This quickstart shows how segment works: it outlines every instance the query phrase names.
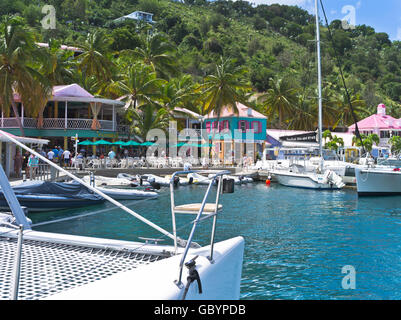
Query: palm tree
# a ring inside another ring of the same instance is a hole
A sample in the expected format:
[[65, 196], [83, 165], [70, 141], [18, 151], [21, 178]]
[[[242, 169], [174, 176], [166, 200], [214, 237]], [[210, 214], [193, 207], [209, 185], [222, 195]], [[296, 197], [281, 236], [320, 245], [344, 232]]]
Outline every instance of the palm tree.
[[49, 40], [49, 48], [41, 48], [44, 52], [43, 57], [45, 57], [41, 63], [40, 70], [48, 79], [52, 85], [61, 85], [66, 83], [70, 83], [73, 79], [74, 74], [72, 69], [75, 67], [75, 63], [73, 60], [73, 52], [69, 50], [64, 50], [60, 48], [60, 43], [56, 40]]
[[158, 77], [165, 79], [167, 79], [172, 75], [177, 75], [177, 66], [175, 62], [174, 54], [176, 50], [174, 46], [168, 41], [167, 37], [160, 33], [157, 33], [152, 35], [146, 35], [143, 39], [141, 47], [138, 47], [134, 50], [124, 50], [121, 54], [132, 54], [133, 57], [142, 61], [143, 63], [152, 67], [153, 71], [157, 73]]
[[[247, 100], [246, 93], [251, 90], [251, 86], [242, 78], [247, 71], [245, 68], [234, 65], [234, 60], [225, 59], [221, 56], [220, 63], [216, 65], [215, 73], [210, 75], [206, 76], [204, 82], [200, 85], [198, 89], [201, 93], [203, 100], [203, 105], [204, 113], [207, 114], [213, 111], [217, 116], [217, 121], [219, 121], [220, 116], [224, 109], [225, 108], [231, 108], [234, 113], [238, 114], [237, 102], [240, 102], [246, 105], [250, 105]], [[214, 139], [216, 131], [214, 129], [213, 132], [212, 141]], [[209, 147], [209, 157], [211, 157], [211, 147]]]
[[156, 74], [150, 66], [147, 66], [140, 62], [136, 62], [129, 67], [127, 73], [123, 74], [123, 79], [113, 83], [110, 90], [115, 92], [124, 97], [125, 105], [125, 109], [137, 109], [143, 105], [158, 105], [157, 99], [160, 99], [161, 95], [161, 86], [167, 81], [157, 78]]
[[312, 105], [311, 101], [303, 95], [300, 95], [297, 102], [294, 107], [295, 107], [293, 115], [289, 117], [289, 123], [288, 128], [295, 130], [304, 130], [308, 131], [311, 130], [315, 130], [317, 121], [317, 117], [316, 110]]
[[40, 109], [45, 105], [48, 97], [51, 93], [51, 85], [44, 76], [32, 67], [35, 65], [35, 60], [40, 54], [36, 45], [33, 33], [25, 27], [23, 20], [18, 17], [6, 17], [0, 27], [0, 102], [4, 110], [8, 109], [10, 104], [17, 119], [22, 136], [25, 134], [14, 98], [14, 92], [19, 95], [27, 115], [31, 115], [38, 114]]
[[175, 78], [167, 82], [161, 87], [161, 91], [160, 106], [168, 112], [170, 119], [175, 119], [178, 115], [182, 114], [175, 109], [178, 107], [183, 107], [188, 108], [193, 102], [197, 97], [195, 92], [195, 88], [190, 75], [185, 75], [180, 78]]
[[159, 109], [154, 105], [145, 105], [138, 109], [129, 109], [126, 114], [126, 118], [131, 124], [130, 131], [140, 137], [145, 141], [147, 135], [150, 130], [155, 129], [164, 129], [168, 128], [169, 124], [169, 116], [167, 111], [163, 108]]
[[200, 85], [198, 89], [201, 93], [204, 101], [204, 110], [206, 114], [213, 112], [219, 116], [222, 112], [224, 108], [228, 107], [233, 109], [234, 113], [238, 113], [237, 102], [248, 104], [245, 93], [252, 89], [248, 82], [243, 79], [244, 74], [248, 71], [244, 68], [239, 66], [234, 66], [233, 61], [220, 57], [220, 63], [216, 65], [215, 73], [210, 75], [206, 76], [204, 82]]
[[400, 153], [401, 151], [401, 137], [399, 136], [392, 136], [389, 140], [389, 144], [391, 145], [391, 149], [392, 153]]
[[80, 48], [84, 51], [79, 55], [77, 56], [76, 60], [78, 64], [78, 71], [81, 72], [82, 78], [83, 80], [87, 77], [93, 76], [102, 81], [108, 81], [111, 77], [113, 64], [107, 55], [112, 40], [108, 37], [103, 34], [105, 33], [98, 31], [93, 32], [95, 33], [89, 33], [84, 43], [80, 44]]
[[[363, 143], [364, 150], [365, 149], [369, 152], [372, 150], [373, 146], [373, 144], [378, 145], [379, 145], [380, 141], [380, 139], [378, 135], [376, 134], [368, 134], [370, 135], [361, 134], [361, 138], [360, 140], [357, 136], [353, 136], [352, 141], [352, 145], [357, 145], [355, 146], [361, 147]], [[361, 142], [362, 139], [362, 144]]]
[[269, 81], [270, 87], [265, 94], [259, 97], [259, 99], [264, 105], [265, 110], [268, 115], [278, 114], [279, 122], [278, 124], [281, 129], [282, 125], [284, 119], [294, 114], [296, 104], [298, 99], [297, 96], [298, 89], [294, 85], [288, 78], [275, 79], [271, 78]]
[[[337, 97], [336, 106], [338, 117], [337, 123], [340, 123], [343, 127], [347, 127], [354, 123], [354, 118], [348, 100], [347, 96], [343, 90], [342, 90], [341, 94]], [[352, 106], [355, 112], [362, 115], [366, 113], [365, 109], [366, 103], [362, 98], [361, 100], [360, 94], [351, 94], [350, 98]]]

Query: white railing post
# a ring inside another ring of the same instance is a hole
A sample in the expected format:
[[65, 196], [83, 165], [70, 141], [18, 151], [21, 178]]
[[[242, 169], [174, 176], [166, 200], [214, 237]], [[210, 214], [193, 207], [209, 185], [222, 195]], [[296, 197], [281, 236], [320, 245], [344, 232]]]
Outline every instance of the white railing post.
[[10, 300], [17, 300], [18, 296], [19, 284], [20, 275], [21, 261], [22, 252], [23, 234], [23, 225], [21, 224], [20, 223], [19, 227], [17, 247], [14, 264], [14, 273], [13, 278], [14, 280], [13, 285], [11, 289]]
[[67, 119], [67, 113], [68, 103], [69, 102], [65, 101], [65, 124], [64, 128], [66, 129], [68, 128]]

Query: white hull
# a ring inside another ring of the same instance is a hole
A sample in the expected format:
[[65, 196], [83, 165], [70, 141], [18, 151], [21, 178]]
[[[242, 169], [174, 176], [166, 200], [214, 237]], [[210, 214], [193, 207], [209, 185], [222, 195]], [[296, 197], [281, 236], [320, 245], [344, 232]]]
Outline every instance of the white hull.
[[108, 188], [96, 187], [97, 189], [107, 195], [116, 200], [136, 200], [154, 198], [158, 197], [158, 193], [152, 191], [148, 191], [128, 189]]
[[359, 168], [355, 170], [357, 185], [357, 189], [358, 195], [364, 196], [387, 195], [401, 195], [401, 172], [395, 171], [391, 168], [386, 169], [382, 168], [367, 168], [365, 169]]
[[284, 172], [274, 171], [272, 173], [280, 184], [285, 186], [292, 187], [311, 189], [337, 190], [341, 189], [334, 184], [328, 183], [323, 183], [323, 175], [321, 175], [310, 173], [298, 173]]
[[[182, 249], [181, 247], [179, 254], [171, 256], [149, 264], [144, 264], [132, 269], [126, 270], [98, 279], [94, 279], [88, 283], [83, 280], [81, 285], [71, 285], [72, 288], [46, 295], [42, 299], [51, 300], [178, 300], [182, 299], [188, 276], [188, 269], [184, 267], [182, 277], [182, 286], [177, 286], [175, 282], [179, 275], [179, 267]], [[208, 259], [211, 250], [209, 246], [189, 250], [186, 261], [198, 256], [196, 260], [196, 268], [200, 277], [203, 293], [199, 293], [196, 281], [190, 285], [187, 295], [185, 300], [238, 300], [240, 296], [240, 287], [244, 248], [244, 238], [236, 237], [227, 240], [215, 243], [214, 247], [213, 264]], [[98, 248], [120, 249], [124, 248], [136, 250], [144, 253], [173, 252], [175, 247], [134, 242], [60, 234], [32, 231], [24, 231], [24, 240], [36, 240], [57, 243], [66, 243], [70, 245]], [[46, 281], [46, 278], [52, 279], [57, 276], [59, 271], [56, 266], [60, 262], [55, 258], [49, 258], [44, 266], [40, 266], [47, 272], [38, 281]], [[8, 237], [17, 237], [17, 232], [9, 229], [0, 227], [0, 232], [7, 232]], [[88, 252], [81, 252], [82, 257], [87, 256]], [[29, 276], [22, 273], [22, 280]], [[39, 270], [27, 270], [32, 273]], [[111, 263], [114, 257], [109, 257]]]

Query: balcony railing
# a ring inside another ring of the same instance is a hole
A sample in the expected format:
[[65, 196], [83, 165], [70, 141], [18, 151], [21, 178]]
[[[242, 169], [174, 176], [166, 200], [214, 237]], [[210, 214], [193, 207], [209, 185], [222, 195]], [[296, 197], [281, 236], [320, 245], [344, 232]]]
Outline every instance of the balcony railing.
[[[44, 118], [42, 129], [73, 129], [90, 130], [92, 125], [92, 119], [82, 119], [48, 118]], [[1, 128], [19, 128], [18, 122], [17, 118], [0, 118], [0, 124]], [[99, 130], [112, 131], [116, 131], [117, 124], [112, 121], [108, 120], [99, 120], [100, 127]], [[29, 118], [23, 117], [21, 121], [24, 128], [37, 128], [37, 119], [33, 118]]]

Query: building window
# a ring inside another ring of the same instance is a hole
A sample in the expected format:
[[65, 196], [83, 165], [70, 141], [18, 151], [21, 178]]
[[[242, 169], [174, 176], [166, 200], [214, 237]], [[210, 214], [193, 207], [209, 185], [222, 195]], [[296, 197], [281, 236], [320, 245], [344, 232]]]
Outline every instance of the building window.
[[211, 129], [211, 122], [206, 122], [206, 129], [207, 133], [210, 133]]
[[380, 138], [385, 138], [383, 139], [387, 138], [390, 138], [390, 132], [388, 131], [380, 131]]
[[261, 133], [262, 131], [262, 126], [260, 121], [252, 121], [251, 126], [251, 127], [254, 131], [254, 133]]
[[238, 129], [243, 133], [246, 132], [246, 131], [249, 127], [249, 125], [247, 121], [243, 120], [239, 121]]
[[220, 131], [228, 131], [229, 129], [229, 122], [228, 120], [224, 120], [220, 122], [220, 128], [219, 126]]

